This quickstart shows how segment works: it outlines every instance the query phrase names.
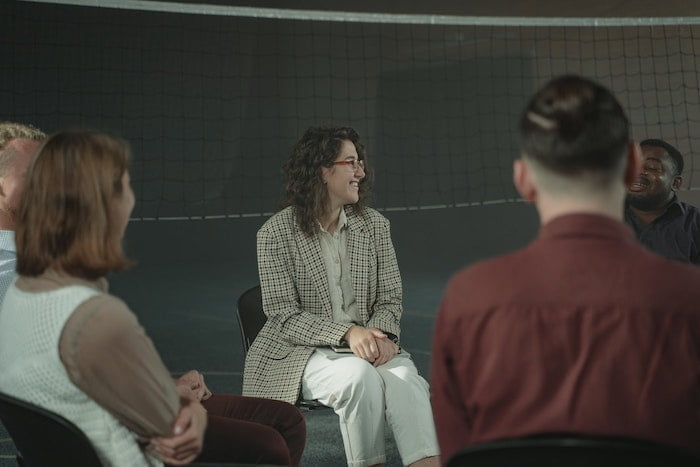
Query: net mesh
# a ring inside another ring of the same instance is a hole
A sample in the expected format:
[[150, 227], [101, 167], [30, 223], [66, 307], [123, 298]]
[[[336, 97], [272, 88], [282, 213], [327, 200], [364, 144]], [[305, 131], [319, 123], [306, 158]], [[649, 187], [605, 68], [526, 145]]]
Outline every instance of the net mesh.
[[685, 156], [684, 189], [700, 189], [700, 114], [697, 51], [700, 47], [700, 27], [694, 24], [605, 26], [510, 25], [449, 25], [274, 19], [214, 14], [189, 14], [7, 1], [0, 6], [0, 22], [6, 38], [0, 85], [1, 119], [32, 123], [47, 131], [76, 126], [94, 128], [118, 134], [130, 141], [133, 150], [132, 181], [138, 202], [133, 216], [138, 219], [207, 218], [253, 216], [277, 211], [282, 187], [281, 166], [295, 141], [311, 125], [351, 125], [359, 131], [376, 174], [373, 206], [385, 210], [445, 208], [515, 201], [519, 199], [511, 183], [511, 163], [518, 153], [516, 128], [519, 115], [532, 91], [554, 76], [566, 73], [583, 74], [612, 89], [629, 114], [635, 139], [662, 138], [677, 146]]

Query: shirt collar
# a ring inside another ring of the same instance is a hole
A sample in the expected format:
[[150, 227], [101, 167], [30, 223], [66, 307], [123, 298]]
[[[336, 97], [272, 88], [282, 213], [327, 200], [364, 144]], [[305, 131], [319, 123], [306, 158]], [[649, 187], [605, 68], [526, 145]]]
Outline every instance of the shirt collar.
[[[679, 199], [676, 193], [674, 192], [672, 197], [665, 207], [663, 211], [652, 223], [659, 219], [668, 215], [685, 215], [686, 209]], [[625, 206], [625, 217], [628, 222], [632, 221], [635, 225], [639, 226], [640, 224], [636, 217], [633, 213], [630, 207], [629, 202], [626, 201]]]
[[556, 217], [541, 227], [539, 236], [542, 238], [549, 238], [571, 236], [591, 236], [615, 238], [620, 238], [632, 242], [636, 241], [630, 227], [618, 220], [607, 216], [589, 213], [573, 213]]
[[[348, 227], [348, 221], [347, 216], [345, 212], [345, 208], [341, 209], [338, 222], [337, 231], [340, 231]], [[321, 232], [325, 232], [328, 233], [324, 228], [321, 222], [317, 221], [319, 225]]]
[[669, 203], [666, 209], [662, 215], [664, 215], [671, 209], [675, 206], [676, 208], [681, 214], [685, 214], [686, 209], [685, 208], [683, 204], [680, 200], [675, 192], [674, 192], [672, 200]]
[[41, 292], [53, 290], [61, 287], [65, 287], [77, 285], [91, 288], [104, 293], [108, 293], [109, 289], [108, 281], [104, 277], [92, 280], [72, 276], [65, 272], [52, 269], [46, 269], [43, 273], [35, 277], [25, 276], [20, 276], [18, 280], [18, 285], [25, 290], [35, 292]]
[[347, 228], [348, 222], [347, 216], [345, 212], [345, 208], [341, 209], [339, 218], [338, 227], [341, 230], [345, 228]]

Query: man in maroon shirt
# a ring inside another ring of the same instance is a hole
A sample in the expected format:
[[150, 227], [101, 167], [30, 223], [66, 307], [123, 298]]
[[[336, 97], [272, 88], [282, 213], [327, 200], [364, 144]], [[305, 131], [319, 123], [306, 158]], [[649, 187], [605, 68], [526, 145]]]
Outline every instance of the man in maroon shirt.
[[630, 142], [627, 119], [621, 106], [608, 90], [588, 80], [573, 75], [553, 80], [535, 95], [523, 113], [520, 124], [522, 158], [514, 162], [514, 183], [525, 200], [534, 203], [542, 220], [539, 236], [523, 250], [468, 267], [454, 276], [447, 287], [438, 316], [433, 344], [431, 389], [439, 441], [444, 460], [466, 445], [500, 439], [562, 432], [592, 435], [631, 437], [698, 449], [700, 445], [700, 268], [659, 257], [642, 247], [622, 220], [626, 186], [637, 177], [640, 151]]

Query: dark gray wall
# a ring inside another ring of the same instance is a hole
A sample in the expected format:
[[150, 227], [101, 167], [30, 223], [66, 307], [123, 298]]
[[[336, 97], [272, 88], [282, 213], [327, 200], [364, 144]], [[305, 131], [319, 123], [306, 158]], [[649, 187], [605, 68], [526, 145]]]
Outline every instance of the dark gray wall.
[[[114, 277], [113, 285], [141, 317], [174, 370], [195, 366], [223, 372], [240, 371], [241, 357], [233, 311], [238, 293], [257, 282], [254, 234], [266, 216], [277, 209], [281, 188], [280, 167], [293, 143], [310, 124], [354, 125], [363, 137], [376, 173], [375, 205], [390, 218], [406, 291], [406, 330], [416, 343], [419, 362], [425, 370], [434, 313], [446, 280], [456, 269], [474, 261], [516, 249], [536, 235], [537, 221], [533, 208], [518, 201], [511, 183], [511, 161], [517, 154], [516, 124], [520, 110], [535, 87], [558, 73], [577, 72], [593, 76], [614, 89], [630, 112], [636, 136], [665, 136], [686, 151], [687, 188], [698, 187], [694, 149], [699, 143], [696, 126], [700, 113], [695, 55], [697, 27], [583, 28], [470, 27], [289, 21], [92, 8], [9, 1], [0, 3], [0, 30], [4, 31], [3, 67], [0, 76], [1, 118], [33, 123], [49, 131], [81, 125], [116, 133], [131, 141], [134, 154], [131, 174], [138, 201], [127, 237], [128, 249], [140, 263], [132, 270]], [[206, 355], [182, 345], [194, 337]]]

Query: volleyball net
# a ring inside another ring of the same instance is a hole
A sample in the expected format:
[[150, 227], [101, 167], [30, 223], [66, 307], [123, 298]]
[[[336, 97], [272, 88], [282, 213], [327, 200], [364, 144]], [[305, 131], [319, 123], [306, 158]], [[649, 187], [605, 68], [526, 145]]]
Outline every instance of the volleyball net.
[[554, 76], [574, 72], [596, 80], [612, 90], [628, 112], [635, 139], [662, 138], [677, 146], [685, 156], [684, 189], [700, 189], [700, 107], [697, 54], [700, 50], [700, 22], [697, 18], [555, 19], [400, 15], [305, 11], [130, 0], [51, 0], [3, 2], [0, 17], [6, 39], [0, 85], [1, 119], [32, 123], [47, 131], [79, 126], [107, 131], [125, 137], [133, 146], [132, 183], [138, 199], [133, 218], [146, 220], [231, 218], [266, 215], [277, 210], [283, 181], [280, 169], [292, 146], [309, 125], [352, 125], [360, 134], [375, 172], [374, 206], [381, 210], [447, 209], [519, 200], [511, 181], [512, 160], [518, 155], [517, 124], [520, 113], [533, 91]]

